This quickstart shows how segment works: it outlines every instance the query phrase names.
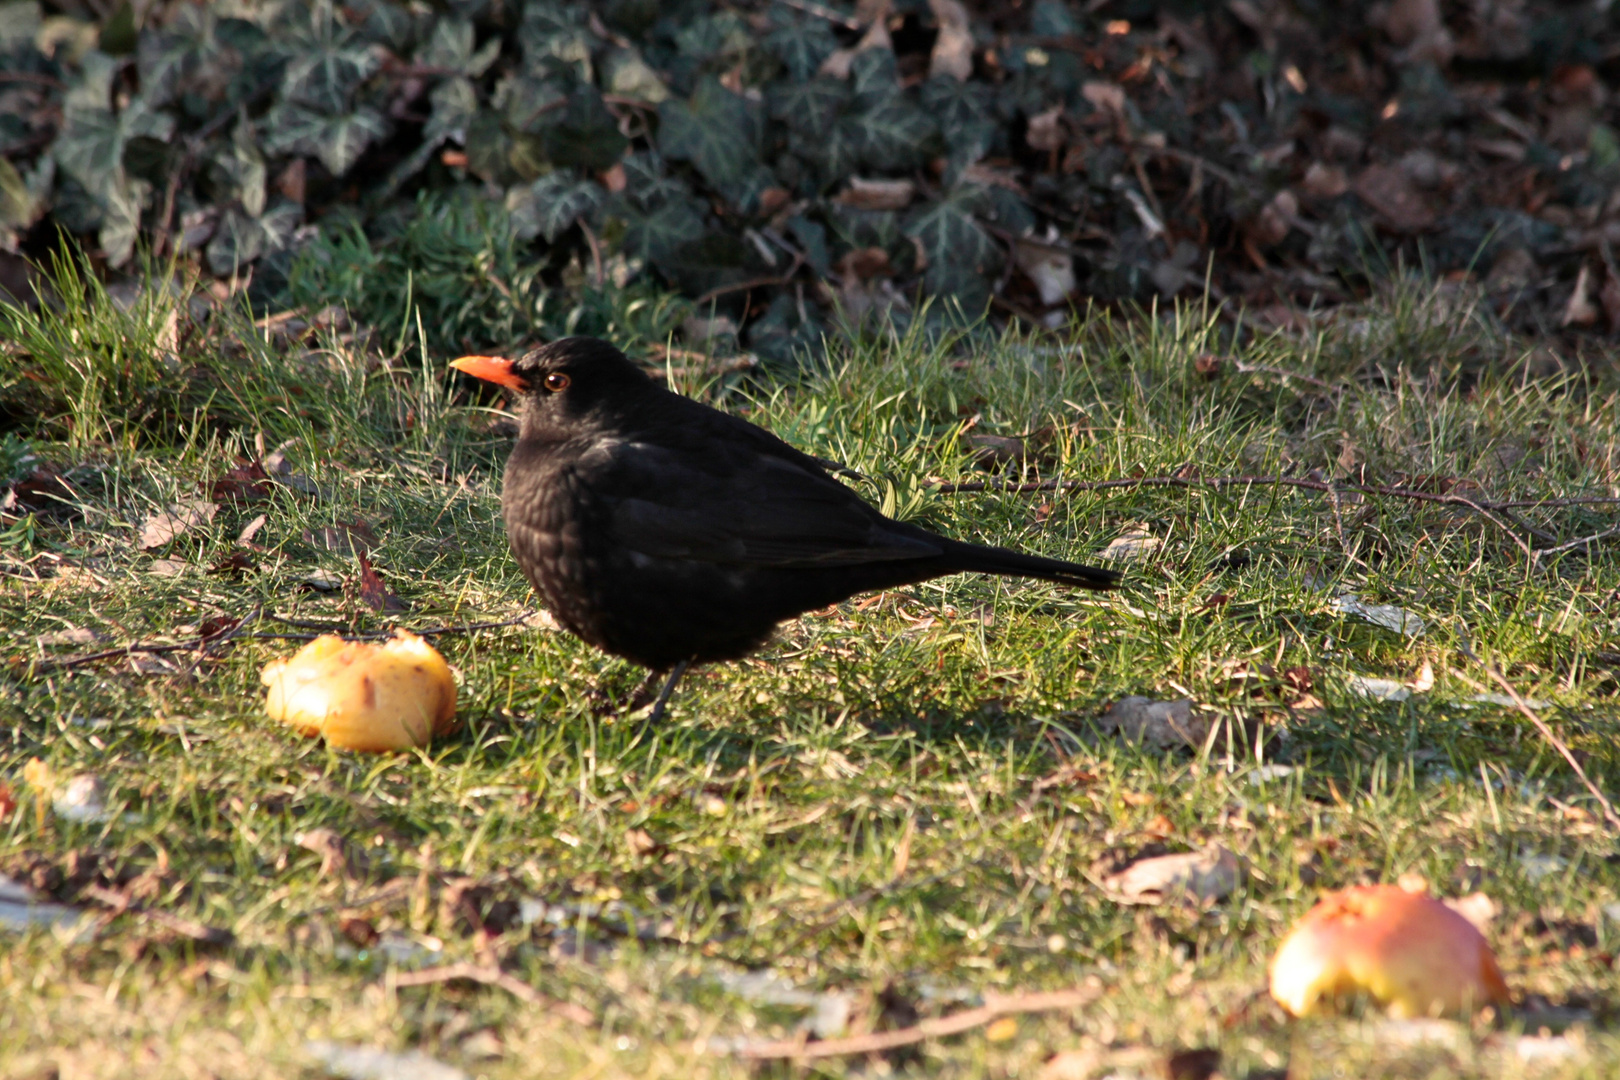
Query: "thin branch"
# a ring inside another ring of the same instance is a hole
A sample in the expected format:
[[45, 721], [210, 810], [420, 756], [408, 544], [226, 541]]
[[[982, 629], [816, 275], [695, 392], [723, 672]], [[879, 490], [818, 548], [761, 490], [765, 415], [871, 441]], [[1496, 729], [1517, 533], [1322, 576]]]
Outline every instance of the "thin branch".
[[1591, 544], [1597, 541], [1620, 533], [1620, 526], [1548, 548], [1536, 549], [1532, 554], [1538, 558], [1542, 556], [1556, 553], [1577, 547]]
[[1587, 775], [1583, 767], [1566, 744], [1554, 733], [1550, 727], [1528, 704], [1501, 672], [1492, 664], [1482, 659], [1473, 652], [1467, 638], [1464, 634], [1460, 641], [1460, 651], [1478, 664], [1509, 696], [1518, 710], [1531, 721], [1545, 740], [1562, 756], [1601, 808], [1605, 819], [1614, 830], [1620, 831], [1620, 818], [1609, 800]]
[[810, 1041], [801, 1038], [746, 1044], [735, 1051], [737, 1056], [751, 1060], [808, 1060], [886, 1051], [936, 1038], [959, 1034], [985, 1025], [1004, 1016], [1077, 1009], [1095, 1001], [1101, 995], [1101, 989], [1075, 988], [1067, 990], [988, 996], [986, 1004], [978, 1008], [963, 1010], [935, 1019], [924, 1020], [910, 1027], [827, 1040]]
[[497, 967], [463, 962], [412, 971], [391, 973], [388, 978], [394, 987], [404, 987], [430, 985], [465, 980], [503, 989], [525, 1003], [546, 1009], [572, 1023], [583, 1026], [593, 1026], [597, 1021], [596, 1016], [586, 1008], [573, 1003], [553, 998], [538, 991], [525, 982]]
[[794, 276], [803, 264], [803, 256], [795, 255], [793, 263], [784, 274], [773, 276], [756, 278], [728, 285], [716, 287], [703, 294], [693, 302], [694, 306], [700, 307], [721, 296], [736, 292], [768, 287], [786, 285], [792, 283]]

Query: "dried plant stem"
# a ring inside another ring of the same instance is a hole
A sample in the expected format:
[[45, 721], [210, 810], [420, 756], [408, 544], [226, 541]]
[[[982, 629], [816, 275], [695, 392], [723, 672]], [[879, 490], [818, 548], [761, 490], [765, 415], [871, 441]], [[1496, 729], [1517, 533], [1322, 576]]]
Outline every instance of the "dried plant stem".
[[875, 1032], [838, 1039], [812, 1041], [802, 1038], [747, 1044], [735, 1051], [737, 1056], [751, 1060], [807, 1060], [886, 1051], [935, 1038], [959, 1034], [987, 1024], [1004, 1016], [1076, 1009], [1091, 1003], [1101, 994], [1100, 989], [1076, 988], [1067, 990], [988, 996], [986, 1004], [896, 1030]]
[[596, 1024], [596, 1016], [583, 1006], [550, 997], [536, 990], [525, 982], [497, 967], [464, 962], [411, 971], [390, 973], [388, 980], [393, 987], [411, 987], [466, 980], [503, 989], [525, 1003], [543, 1008], [574, 1024], [588, 1026]]

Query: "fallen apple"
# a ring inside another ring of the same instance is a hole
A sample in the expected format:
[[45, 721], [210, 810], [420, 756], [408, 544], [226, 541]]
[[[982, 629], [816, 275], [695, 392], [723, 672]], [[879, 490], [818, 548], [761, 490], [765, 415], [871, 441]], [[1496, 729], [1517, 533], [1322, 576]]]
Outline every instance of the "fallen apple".
[[1297, 923], [1279, 949], [1270, 967], [1270, 994], [1294, 1016], [1312, 1015], [1342, 996], [1364, 993], [1387, 1008], [1390, 1015], [1400, 1019], [1462, 1013], [1483, 1005], [1508, 1000], [1509, 992], [1486, 940], [1469, 920], [1427, 894], [1390, 885], [1367, 885], [1329, 893]]
[[267, 687], [266, 712], [307, 735], [321, 735], [334, 747], [372, 752], [393, 751], [428, 745], [434, 736], [445, 734], [454, 727], [457, 692], [450, 670], [440, 653], [420, 637], [397, 629], [394, 638], [380, 644], [347, 641], [335, 635], [320, 636], [291, 657], [271, 662], [261, 673], [261, 682]]

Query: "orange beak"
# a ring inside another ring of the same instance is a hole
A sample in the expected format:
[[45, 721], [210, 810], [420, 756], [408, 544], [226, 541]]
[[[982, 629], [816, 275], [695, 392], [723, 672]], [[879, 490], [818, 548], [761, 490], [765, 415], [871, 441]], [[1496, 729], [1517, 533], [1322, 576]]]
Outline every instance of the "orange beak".
[[451, 362], [450, 366], [470, 375], [508, 388], [520, 393], [529, 389], [526, 381], [512, 370], [513, 361], [498, 357], [472, 355], [459, 358]]

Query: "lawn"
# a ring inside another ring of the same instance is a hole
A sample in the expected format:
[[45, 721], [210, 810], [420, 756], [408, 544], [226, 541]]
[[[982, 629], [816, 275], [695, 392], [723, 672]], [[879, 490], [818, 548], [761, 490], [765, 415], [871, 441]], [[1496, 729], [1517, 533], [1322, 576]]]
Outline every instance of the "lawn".
[[[1613, 352], [1564, 363], [1496, 333], [1465, 291], [1409, 282], [1283, 335], [1241, 337], [1198, 307], [1121, 319], [1083, 311], [1058, 335], [881, 338], [832, 345], [825, 369], [798, 382], [672, 370], [676, 385], [863, 474], [850, 482], [885, 509], [954, 535], [1127, 569], [1125, 589], [1102, 597], [1035, 583], [959, 576], [858, 600], [790, 622], [756, 658], [692, 672], [657, 729], [615, 711], [643, 674], [549, 627], [504, 546], [497, 498], [511, 418], [423, 346], [420, 329], [264, 323], [166, 286], [112, 299], [93, 287], [57, 315], [7, 317], [10, 431], [0, 449], [13, 491], [0, 534], [0, 873], [63, 909], [53, 925], [0, 929], [0, 1076], [724, 1077], [762, 1074], [1067, 1077], [1594, 1076], [1620, 1073], [1620, 855], [1602, 807], [1492, 673], [1499, 673], [1607, 793], [1620, 773], [1620, 557], [1612, 530], [1620, 494], [1620, 381]], [[1296, 1022], [1266, 996], [1266, 961], [1321, 889], [1409, 875], [1445, 898], [1483, 892], [1495, 909], [1488, 933], [1517, 1001], [1467, 1022], [1388, 1022], [1372, 1007]], [[266, 719], [259, 670], [323, 629], [371, 633], [425, 627], [459, 675], [461, 730], [421, 753], [369, 756], [332, 751]], [[1243, 869], [1224, 896], [1121, 896], [1116, 873], [1138, 858], [1220, 845]], [[888, 1050], [761, 1066], [773, 1043], [896, 1031], [985, 1006], [962, 1031]], [[1102, 718], [1127, 695], [1191, 702], [1190, 739], [1130, 740]], [[413, 1075], [399, 1059], [367, 1072], [356, 1048], [420, 1055]], [[1058, 990], [1057, 1010], [1019, 1011]]]

